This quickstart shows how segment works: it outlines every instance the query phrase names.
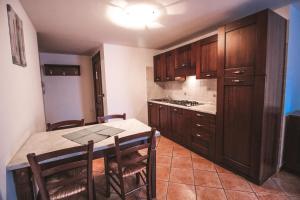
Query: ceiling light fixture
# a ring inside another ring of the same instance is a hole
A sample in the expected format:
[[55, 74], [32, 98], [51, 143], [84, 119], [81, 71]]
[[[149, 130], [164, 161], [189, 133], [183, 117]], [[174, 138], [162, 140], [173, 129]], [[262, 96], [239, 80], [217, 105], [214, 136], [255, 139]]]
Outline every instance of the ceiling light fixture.
[[164, 9], [160, 6], [155, 4], [143, 3], [136, 3], [134, 4], [129, 4], [123, 7], [117, 6], [109, 6], [108, 11], [108, 15], [111, 20], [118, 25], [127, 28], [140, 29], [151, 28], [155, 28], [162, 27], [157, 21], [162, 14]]

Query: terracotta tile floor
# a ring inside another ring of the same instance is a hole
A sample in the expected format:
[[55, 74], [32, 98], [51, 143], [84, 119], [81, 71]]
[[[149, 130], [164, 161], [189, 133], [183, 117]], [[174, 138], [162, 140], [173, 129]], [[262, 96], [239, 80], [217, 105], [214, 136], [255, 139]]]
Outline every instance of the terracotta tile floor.
[[[280, 172], [271, 178], [262, 186], [258, 186], [231, 172], [217, 165], [194, 153], [166, 138], [160, 137], [157, 141], [157, 200], [300, 200], [300, 178], [292, 175], [286, 172]], [[103, 160], [101, 159], [94, 162], [94, 171], [96, 187], [97, 199], [104, 200], [105, 182]], [[145, 189], [127, 199], [146, 199]], [[136, 180], [132, 177], [127, 180], [127, 188], [133, 187]], [[109, 200], [116, 200], [120, 198], [113, 192]]]

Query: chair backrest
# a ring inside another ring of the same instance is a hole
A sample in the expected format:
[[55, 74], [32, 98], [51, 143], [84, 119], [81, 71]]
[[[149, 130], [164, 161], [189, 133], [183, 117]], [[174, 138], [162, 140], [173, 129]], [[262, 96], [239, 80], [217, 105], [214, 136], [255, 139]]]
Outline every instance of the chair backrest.
[[51, 124], [52, 123], [47, 123], [47, 131], [51, 131], [58, 130], [62, 129], [71, 128], [77, 127], [84, 126], [84, 119], [80, 119], [82, 120], [68, 120], [55, 123]]
[[[48, 188], [64, 185], [68, 183], [73, 183], [79, 180], [85, 179], [87, 182], [89, 200], [92, 196], [93, 192], [92, 168], [93, 152], [93, 141], [89, 141], [87, 145], [80, 146], [59, 150], [38, 155], [31, 153], [26, 156], [28, 160], [35, 180], [38, 187], [42, 199], [49, 200], [49, 193], [47, 189]], [[68, 180], [56, 181], [50, 185], [46, 185], [45, 180], [53, 175], [76, 169], [86, 169], [86, 173], [81, 173], [77, 176], [74, 176], [72, 180]], [[53, 159], [58, 158], [63, 156], [70, 156], [69, 158], [54, 161]], [[71, 157], [70, 155], [75, 155]]]
[[107, 115], [106, 116], [98, 117], [97, 120], [98, 118], [98, 123], [104, 123], [109, 121], [107, 120], [114, 119], [121, 119], [126, 120], [126, 113], [121, 114]]
[[[156, 129], [153, 128], [151, 131], [147, 132], [140, 133], [120, 138], [117, 136], [114, 137], [115, 141], [115, 149], [116, 159], [118, 166], [119, 174], [122, 175], [122, 169], [127, 166], [132, 165], [146, 161], [148, 167], [152, 166], [151, 165], [151, 161], [153, 153], [155, 149], [155, 135]], [[147, 149], [147, 154], [141, 156], [129, 161], [125, 159], [123, 159], [123, 157], [141, 150], [144, 150]], [[145, 143], [134, 146], [126, 145], [129, 144], [131, 140], [132, 141], [138, 141], [136, 140], [141, 139], [143, 138], [147, 139]]]

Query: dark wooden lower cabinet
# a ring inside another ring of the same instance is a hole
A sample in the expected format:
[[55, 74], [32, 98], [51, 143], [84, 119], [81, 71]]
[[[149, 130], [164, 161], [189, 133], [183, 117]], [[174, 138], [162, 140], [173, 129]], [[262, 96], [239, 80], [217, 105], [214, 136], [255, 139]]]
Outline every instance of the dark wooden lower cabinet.
[[160, 130], [161, 134], [169, 138], [171, 135], [169, 129], [169, 107], [165, 105], [158, 105], [158, 122], [159, 120], [158, 125], [159, 123], [158, 128]]
[[296, 174], [300, 177], [300, 111], [299, 111], [289, 115], [286, 120], [285, 142], [284, 149], [284, 161], [283, 165], [284, 169], [288, 171]]
[[189, 112], [189, 118], [187, 122], [189, 126], [190, 134], [190, 146], [193, 151], [200, 154], [205, 157], [209, 159], [214, 160], [215, 148], [215, 116], [213, 115], [197, 112], [191, 111], [193, 112]]
[[156, 126], [162, 135], [172, 140], [209, 159], [214, 161], [215, 147], [215, 133], [216, 119], [215, 115], [205, 113], [197, 112], [185, 109], [153, 103], [148, 103], [149, 117], [149, 125], [153, 127], [153, 123], [154, 125], [157, 119], [152, 116], [157, 116], [158, 125]]
[[159, 115], [158, 108], [159, 110], [158, 104], [150, 103], [148, 103], [148, 122], [149, 126], [150, 126], [157, 129], [159, 128]]

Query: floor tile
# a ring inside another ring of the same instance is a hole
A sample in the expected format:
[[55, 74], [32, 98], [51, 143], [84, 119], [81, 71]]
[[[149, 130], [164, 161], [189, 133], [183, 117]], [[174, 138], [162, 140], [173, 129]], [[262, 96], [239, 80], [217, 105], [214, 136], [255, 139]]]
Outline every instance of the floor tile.
[[257, 200], [257, 198], [255, 194], [255, 193], [246, 192], [236, 191], [229, 190], [225, 190], [226, 195], [228, 200]]
[[174, 147], [168, 147], [168, 148], [160, 146], [156, 149], [157, 156], [172, 156], [173, 148]]
[[276, 178], [272, 178], [286, 194], [290, 196], [300, 196], [300, 180], [298, 177], [290, 175], [288, 175], [285, 173], [283, 173], [278, 175], [274, 177]]
[[215, 168], [218, 173], [225, 173], [232, 174], [234, 173], [220, 166], [215, 164]]
[[228, 174], [220, 173], [219, 176], [222, 184], [224, 188], [224, 189], [231, 190], [235, 190], [247, 192], [252, 192], [252, 190], [248, 182], [244, 179], [236, 175], [232, 174]]
[[216, 170], [213, 163], [211, 161], [204, 159], [196, 158], [192, 158], [193, 168], [196, 169], [210, 171], [216, 171]]
[[190, 157], [173, 157], [172, 162], [171, 168], [172, 167], [173, 168], [188, 169], [192, 169], [192, 161]]
[[173, 150], [173, 157], [191, 157], [191, 154], [189, 150], [183, 147], [177, 147], [175, 146]]
[[266, 194], [257, 194], [258, 199], [261, 200], [289, 200], [289, 199], [288, 197], [284, 195], [272, 194], [268, 194], [264, 193]]
[[198, 170], [194, 170], [194, 173], [195, 185], [210, 187], [218, 188], [222, 188], [222, 186], [217, 173], [216, 172], [204, 171]]
[[192, 169], [185, 169], [171, 168], [170, 178], [170, 182], [176, 183], [189, 184], [193, 185], [194, 184], [194, 180], [193, 171]]
[[105, 172], [104, 159], [97, 159], [93, 160], [93, 171], [97, 171], [98, 172], [103, 173]]
[[201, 187], [197, 186], [196, 188], [197, 200], [226, 200], [226, 196], [224, 190], [222, 189], [213, 188]]
[[171, 167], [171, 163], [172, 157], [166, 156], [157, 156], [156, 159], [157, 166], [162, 166]]
[[283, 190], [279, 187], [275, 181], [271, 179], [268, 179], [264, 184], [260, 186], [252, 183], [250, 183], [250, 185], [255, 193], [263, 194], [266, 193], [279, 194], [284, 195], [284, 194]]
[[169, 183], [167, 198], [169, 200], [196, 200], [196, 196], [195, 187], [191, 185], [180, 184], [174, 183]]
[[169, 179], [170, 172], [170, 168], [168, 167], [162, 166], [158, 166], [156, 167], [157, 173], [156, 171], [157, 180], [168, 181]]
[[156, 183], [156, 188], [157, 200], [164, 199], [166, 199], [168, 186], [168, 182], [163, 181], [159, 181], [159, 179]]

